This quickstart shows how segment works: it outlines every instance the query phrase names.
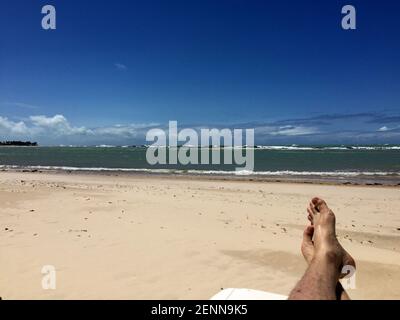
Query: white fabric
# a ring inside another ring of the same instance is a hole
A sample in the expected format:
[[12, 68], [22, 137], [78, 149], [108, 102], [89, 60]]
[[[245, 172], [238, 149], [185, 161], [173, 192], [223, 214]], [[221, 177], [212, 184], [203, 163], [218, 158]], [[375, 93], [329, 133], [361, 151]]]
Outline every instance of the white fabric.
[[283, 295], [262, 291], [250, 289], [229, 288], [222, 290], [210, 298], [210, 300], [285, 300], [289, 297]]

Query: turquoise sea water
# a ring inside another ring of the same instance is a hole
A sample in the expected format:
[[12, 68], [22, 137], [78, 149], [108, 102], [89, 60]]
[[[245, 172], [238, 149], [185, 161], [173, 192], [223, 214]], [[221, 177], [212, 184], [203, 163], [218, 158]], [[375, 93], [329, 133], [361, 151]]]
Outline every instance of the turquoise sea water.
[[[361, 147], [327, 146], [308, 146], [304, 147], [298, 146], [277, 146], [273, 147], [260, 147], [254, 150], [254, 175], [305, 175], [350, 176], [366, 175], [373, 176], [400, 176], [400, 146], [365, 146]], [[106, 170], [168, 172], [184, 172], [204, 174], [235, 174], [236, 165], [158, 165], [152, 166], [146, 162], [146, 148], [130, 147], [0, 147], [0, 164], [1, 168], [14, 167], [24, 167], [49, 169], [53, 168], [71, 170]]]

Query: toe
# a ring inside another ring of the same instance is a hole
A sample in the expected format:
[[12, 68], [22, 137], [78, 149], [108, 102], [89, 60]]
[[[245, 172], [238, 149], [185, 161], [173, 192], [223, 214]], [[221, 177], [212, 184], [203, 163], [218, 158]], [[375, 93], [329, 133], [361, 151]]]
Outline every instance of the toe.
[[307, 215], [308, 220], [312, 223], [310, 224], [313, 224], [313, 213], [311, 209], [309, 208], [307, 208], [308, 216]]
[[313, 245], [312, 239], [314, 232], [314, 227], [312, 226], [307, 226], [303, 233], [303, 240], [306, 244], [310, 244]]
[[315, 198], [312, 198], [311, 203], [313, 203], [315, 206], [317, 204], [320, 199], [321, 201], [321, 199], [317, 197], [313, 197]]
[[329, 210], [329, 209], [325, 201], [324, 200], [320, 200], [320, 202], [318, 204], [318, 208], [320, 212], [330, 211]]
[[311, 211], [312, 215], [314, 215], [318, 214], [318, 211], [314, 204], [311, 202], [309, 205], [309, 210]]
[[311, 202], [314, 205], [318, 212], [325, 211], [329, 210], [329, 209], [326, 203], [323, 199], [316, 197], [314, 197]]
[[307, 226], [303, 233], [303, 239], [302, 243], [301, 248], [302, 253], [307, 263], [311, 263], [314, 253], [314, 245], [312, 239], [314, 231], [314, 227], [312, 226]]

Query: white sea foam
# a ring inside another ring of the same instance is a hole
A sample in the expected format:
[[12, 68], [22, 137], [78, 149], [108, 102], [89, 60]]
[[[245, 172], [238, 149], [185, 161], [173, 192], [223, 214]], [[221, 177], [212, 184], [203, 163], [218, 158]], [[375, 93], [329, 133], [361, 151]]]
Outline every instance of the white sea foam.
[[115, 145], [111, 145], [101, 144], [102, 145], [97, 145], [94, 147], [101, 148], [110, 148], [117, 147]]
[[187, 173], [191, 174], [208, 175], [234, 175], [241, 176], [245, 175], [264, 176], [320, 176], [343, 177], [372, 176], [400, 176], [400, 172], [369, 171], [293, 171], [289, 170], [275, 171], [250, 171], [240, 170], [236, 171], [216, 170], [192, 170], [170, 169], [131, 168], [117, 168], [95, 167], [80, 167], [58, 166], [28, 166], [6, 165], [0, 165], [0, 169], [17, 169], [40, 170], [52, 170], [75, 171], [94, 171], [117, 172], [137, 172], [160, 173], [168, 173], [183, 174]]
[[312, 147], [308, 147], [290, 146], [262, 146], [260, 145], [256, 147], [257, 149], [270, 150], [302, 150], [306, 151], [319, 150], [318, 148]]
[[348, 151], [355, 150], [400, 150], [400, 146], [324, 146], [319, 147], [301, 146], [267, 146], [260, 145], [256, 146], [257, 149], [270, 150], [277, 150], [310, 151], [333, 150], [350, 150]]
[[[356, 150], [400, 150], [400, 146], [389, 146], [385, 145], [377, 146], [321, 146], [303, 146], [293, 145], [289, 146], [283, 145], [271, 146], [273, 145], [258, 145], [253, 147], [251, 146], [224, 146], [226, 147], [219, 146], [215, 146], [212, 148], [224, 148], [251, 149], [253, 148], [263, 150], [277, 150], [300, 151], [310, 151], [333, 150], [349, 150], [347, 151]], [[114, 147], [118, 148], [123, 148], [140, 147], [149, 148], [156, 147], [154, 148], [162, 147], [169, 148], [169, 146], [161, 146], [145, 145], [135, 146], [125, 145], [121, 146], [111, 145], [102, 144], [102, 145], [91, 146], [81, 145], [60, 145], [57, 147], [86, 147], [93, 148], [91, 147], [102, 148], [110, 148]], [[185, 145], [185, 147], [192, 148], [209, 148], [209, 146], [191, 146]]]

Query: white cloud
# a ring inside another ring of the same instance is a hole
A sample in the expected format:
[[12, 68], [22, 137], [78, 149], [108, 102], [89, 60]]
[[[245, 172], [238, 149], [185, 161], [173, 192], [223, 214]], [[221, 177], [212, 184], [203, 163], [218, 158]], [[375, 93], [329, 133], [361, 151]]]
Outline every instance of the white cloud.
[[52, 117], [48, 117], [43, 115], [37, 116], [30, 116], [29, 118], [32, 124], [30, 128], [32, 130], [32, 134], [43, 132], [44, 133], [49, 132], [54, 135], [60, 136], [69, 135], [82, 134], [87, 135], [93, 133], [91, 129], [87, 129], [84, 127], [75, 127], [71, 126], [66, 118], [62, 115], [56, 115]]
[[28, 109], [37, 109], [40, 107], [33, 105], [21, 102], [5, 102], [2, 104], [6, 105], [16, 107]]
[[0, 134], [4, 136], [8, 134], [13, 135], [22, 135], [27, 133], [28, 129], [25, 124], [25, 123], [21, 121], [19, 122], [14, 122], [10, 120], [7, 119], [9, 118], [1, 117], [0, 115]]
[[297, 136], [313, 134], [318, 133], [317, 129], [312, 127], [298, 126], [286, 125], [288, 126], [270, 126], [256, 127], [255, 130], [257, 134], [265, 135], [278, 136]]
[[43, 115], [30, 116], [26, 121], [13, 121], [0, 116], [0, 135], [3, 140], [34, 140], [46, 144], [56, 144], [68, 142], [75, 144], [86, 144], [106, 142], [118, 144], [122, 141], [129, 143], [134, 143], [133, 139], [140, 139], [144, 141], [145, 133], [148, 129], [157, 125], [156, 123], [140, 124], [115, 125], [91, 128], [73, 126], [69, 122], [63, 115], [57, 115], [50, 117]]
[[377, 130], [380, 132], [384, 132], [389, 130], [389, 128], [385, 126], [382, 127]]
[[[160, 125], [156, 123], [142, 123], [118, 124], [95, 127], [75, 126], [62, 114], [58, 114], [53, 116], [39, 115], [31, 116], [23, 120], [14, 120], [0, 116], [0, 140], [25, 140], [36, 141], [41, 145], [55, 145], [62, 144], [85, 145], [111, 144], [118, 145], [143, 144], [145, 141], [146, 132], [151, 129], [158, 127], [165, 128], [165, 125]], [[384, 126], [374, 131], [347, 131], [323, 132], [316, 127], [303, 125], [297, 125], [259, 124], [250, 127], [255, 128], [255, 133], [257, 140], [261, 143], [277, 141], [292, 143], [302, 141], [310, 142], [321, 141], [338, 141], [342, 142], [351, 141], [366, 141], [371, 144], [373, 141], [384, 142], [389, 142], [394, 141], [400, 137], [399, 126], [395, 127], [390, 127]], [[235, 125], [235, 128], [249, 128], [249, 123], [242, 125]], [[193, 128], [197, 131], [201, 128], [206, 128], [210, 126], [196, 126]]]
[[384, 126], [378, 129], [377, 131], [380, 132], [385, 132], [392, 131], [400, 129], [400, 125], [396, 125], [398, 126], [390, 127]]
[[61, 124], [62, 125], [67, 125], [68, 123], [66, 119], [63, 115], [56, 115], [53, 117], [47, 117], [43, 115], [38, 115], [40, 116], [31, 116], [29, 117], [33, 124], [39, 126], [53, 127]]
[[144, 138], [146, 130], [158, 125], [152, 122], [148, 124], [138, 124], [120, 125], [116, 125], [103, 127], [99, 127], [92, 129], [93, 134], [97, 136], [104, 136], [120, 138]]
[[114, 67], [115, 65], [116, 69], [121, 70], [126, 70], [127, 68], [127, 66], [121, 63], [114, 63]]
[[280, 127], [278, 131], [275, 133], [274, 134], [289, 136], [306, 135], [318, 133], [316, 129], [311, 127], [297, 126], [283, 126], [285, 127]]

